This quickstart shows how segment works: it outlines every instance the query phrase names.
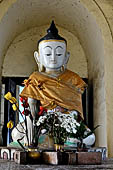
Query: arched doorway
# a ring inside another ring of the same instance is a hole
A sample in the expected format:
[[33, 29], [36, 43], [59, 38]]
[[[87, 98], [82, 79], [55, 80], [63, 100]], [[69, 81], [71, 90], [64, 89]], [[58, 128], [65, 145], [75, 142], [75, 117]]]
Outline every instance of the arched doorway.
[[[48, 0], [44, 3], [41, 1], [30, 1], [24, 2], [20, 0], [11, 3], [8, 9], [8, 15], [4, 15], [0, 24], [0, 28], [6, 28], [3, 33], [1, 31], [2, 36], [4, 40], [1, 47], [2, 52], [1, 55], [1, 63], [3, 67], [2, 72], [3, 77], [5, 72], [6, 67], [5, 66], [5, 62], [8, 56], [8, 48], [12, 43], [13, 40], [19, 35], [32, 27], [42, 27], [49, 24], [53, 18], [58, 25], [58, 26], [69, 32], [71, 32], [74, 36], [78, 38], [79, 42], [83, 48], [84, 58], [86, 57], [88, 74], [89, 84], [90, 89], [93, 90], [93, 102], [94, 106], [92, 110], [94, 114], [94, 125], [100, 124], [103, 126], [97, 130], [97, 146], [107, 146], [106, 118], [106, 111], [105, 94], [104, 71], [105, 73], [104, 62], [104, 43], [102, 38], [102, 34], [98, 25], [95, 19], [92, 15], [84, 6], [79, 0], [76, 1], [72, 0], [70, 1], [66, 0], [65, 3], [61, 0], [60, 3], [56, 0], [52, 2]], [[73, 56], [74, 61], [78, 59], [78, 64], [81, 58]], [[75, 65], [70, 64], [70, 67], [76, 71]], [[13, 72], [14, 74], [16, 69], [17, 71], [17, 67], [13, 68]], [[14, 13], [15, 13], [12, 20], [10, 19]], [[27, 38], [24, 35], [26, 34], [23, 34], [23, 38]], [[18, 72], [21, 76], [23, 73]], [[10, 20], [11, 20], [12, 24], [8, 22]], [[23, 8], [25, 9], [23, 13]], [[84, 68], [86, 69], [86, 64]], [[73, 46], [73, 43], [70, 44]], [[14, 11], [18, 11], [17, 13]], [[31, 38], [31, 42], [33, 42], [32, 40]], [[86, 70], [82, 70], [84, 72]], [[88, 114], [92, 114], [91, 112]], [[81, 75], [81, 70], [80, 72]], [[26, 72], [25, 74], [26, 77]]]

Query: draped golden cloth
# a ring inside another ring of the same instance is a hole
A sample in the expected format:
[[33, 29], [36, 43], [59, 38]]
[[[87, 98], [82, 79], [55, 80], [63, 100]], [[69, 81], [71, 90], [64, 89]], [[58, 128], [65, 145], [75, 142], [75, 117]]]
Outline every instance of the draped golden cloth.
[[41, 73], [37, 72], [35, 72], [31, 75], [27, 81], [26, 80], [25, 86], [21, 94], [19, 95], [22, 97], [29, 97], [38, 100], [40, 100], [42, 106], [47, 109], [52, 109], [56, 107], [56, 106], [60, 106], [69, 110], [74, 110], [78, 111], [81, 117], [83, 118], [82, 101], [82, 94], [86, 86], [87, 86], [85, 82], [75, 73], [71, 71], [66, 69], [61, 75], [56, 78], [50, 77]]

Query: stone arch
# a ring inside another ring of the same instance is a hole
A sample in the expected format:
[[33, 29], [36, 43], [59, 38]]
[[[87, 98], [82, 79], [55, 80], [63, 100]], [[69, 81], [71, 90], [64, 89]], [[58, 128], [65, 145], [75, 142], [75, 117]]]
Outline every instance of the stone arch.
[[[89, 6], [86, 4], [84, 0], [69, 0], [71, 1], [65, 0], [65, 2], [62, 0], [60, 2], [57, 0], [53, 1], [47, 0], [44, 2], [40, 0], [39, 1], [35, 0], [31, 1], [31, 0], [27, 1], [17, 0], [9, 0], [8, 3], [7, 8], [3, 6], [4, 10], [0, 17], [0, 34], [1, 40], [0, 45], [1, 43], [0, 50], [0, 72], [2, 72], [2, 68], [4, 60], [4, 57], [10, 45], [16, 36], [20, 34], [26, 30], [32, 27], [37, 27], [49, 24], [53, 18], [59, 26], [69, 31], [78, 37], [86, 55], [88, 67], [88, 72], [89, 84], [93, 84], [94, 96], [94, 109], [93, 107], [94, 115], [94, 124], [101, 124], [101, 128], [98, 129], [96, 133], [97, 135], [97, 146], [107, 146], [107, 130], [106, 123], [107, 119], [106, 114], [106, 103], [105, 80], [106, 76], [105, 71], [106, 67], [105, 63], [107, 54], [106, 45], [104, 41], [104, 34], [105, 33], [101, 32], [102, 26], [102, 22], [106, 23], [104, 19], [105, 18], [101, 17], [102, 21], [98, 21], [98, 19], [93, 16], [91, 10], [89, 10]], [[98, 11], [98, 15], [101, 16], [99, 9], [95, 6], [96, 11]], [[92, 6], [94, 6], [93, 2], [90, 2]], [[4, 1], [1, 5], [5, 5]], [[107, 25], [104, 26], [108, 29]]]
[[[32, 28], [24, 32], [16, 37], [9, 47], [4, 58], [2, 74], [2, 76], [7, 77], [17, 76], [18, 77], [29, 77], [29, 76], [32, 72], [37, 70], [37, 65], [33, 56], [34, 51], [38, 50], [37, 47], [37, 42], [41, 37], [45, 36], [47, 28], [49, 28], [50, 25], [44, 25], [46, 26], [36, 27]], [[66, 38], [67, 42], [67, 49], [70, 53], [70, 58], [68, 64], [68, 69], [69, 69], [79, 74], [81, 77], [86, 78], [88, 77], [87, 68], [87, 62], [85, 54], [83, 49], [78, 39], [75, 35], [68, 31], [58, 26], [57, 26], [60, 35]]]

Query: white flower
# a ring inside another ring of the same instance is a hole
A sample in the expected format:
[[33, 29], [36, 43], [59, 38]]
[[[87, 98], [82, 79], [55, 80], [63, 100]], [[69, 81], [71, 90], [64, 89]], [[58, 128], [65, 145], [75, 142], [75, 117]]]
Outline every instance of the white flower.
[[78, 122], [74, 119], [73, 118], [73, 123], [77, 123]]
[[66, 123], [63, 127], [66, 129], [67, 127], [68, 129], [68, 125]]
[[48, 115], [53, 114], [54, 114], [54, 111], [52, 110], [48, 110], [47, 113]]
[[44, 121], [47, 117], [45, 116], [43, 116]]
[[40, 126], [40, 122], [39, 121], [35, 124], [38, 126]]
[[81, 126], [80, 125], [77, 121], [76, 124], [77, 126]]
[[59, 121], [62, 122], [63, 121], [61, 117], [58, 117]]
[[66, 114], [62, 114], [63, 118], [66, 118], [68, 116]]
[[76, 134], [77, 130], [74, 128], [72, 129], [74, 134]]
[[46, 129], [42, 129], [41, 132], [43, 134], [44, 134], [48, 131]]
[[44, 123], [44, 119], [42, 119], [41, 118], [40, 123]]
[[[52, 129], [54, 130], [55, 128], [55, 130], [59, 129], [60, 126], [61, 128], [62, 133], [64, 129], [64, 133], [67, 132], [70, 134], [76, 134], [77, 132], [76, 127], [78, 126], [79, 128], [80, 124], [77, 121], [75, 117], [75, 112], [71, 112], [71, 114], [64, 114], [60, 112], [58, 112], [52, 111], [51, 113], [50, 109], [47, 114], [43, 116], [40, 116], [39, 119], [36, 124], [38, 126], [44, 125], [45, 128], [46, 126], [46, 122], [48, 127], [49, 126], [51, 130], [52, 127], [51, 126], [55, 127]], [[43, 134], [47, 132], [47, 130], [46, 129], [42, 129], [41, 132]], [[63, 137], [65, 138], [64, 134], [62, 134], [62, 138]], [[48, 120], [50, 120], [51, 118], [52, 122]], [[47, 120], [45, 123], [46, 118]], [[60, 131], [56, 132], [59, 133], [59, 132]]]
[[71, 124], [70, 122], [70, 124], [72, 128], [77, 126], [72, 122]]
[[39, 121], [43, 119], [43, 117], [39, 117]]
[[42, 123], [44, 123], [44, 121], [46, 118], [46, 116], [40, 116], [39, 118], [39, 122]]
[[66, 131], [69, 132], [70, 132], [70, 128], [66, 128]]
[[75, 116], [76, 115], [77, 117], [78, 113], [77, 111], [69, 111], [72, 116]]
[[68, 123], [66, 122], [62, 122], [61, 127], [67, 128], [68, 127]]
[[54, 125], [58, 127], [59, 125], [60, 124], [56, 124]]
[[69, 119], [66, 119], [65, 121], [66, 123], [70, 123]]

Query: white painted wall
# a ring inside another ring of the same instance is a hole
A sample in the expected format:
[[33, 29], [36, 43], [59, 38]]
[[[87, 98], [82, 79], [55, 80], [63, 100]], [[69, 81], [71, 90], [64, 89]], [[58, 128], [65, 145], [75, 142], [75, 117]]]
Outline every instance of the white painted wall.
[[[33, 71], [36, 66], [34, 60], [30, 58], [33, 56], [33, 52], [36, 48], [35, 43], [38, 39], [37, 34], [33, 34], [35, 28], [31, 29], [33, 27], [37, 28], [48, 25], [53, 18], [57, 24], [58, 23], [59, 27], [64, 29], [65, 35], [68, 39], [70, 47], [68, 46], [69, 50], [72, 51], [71, 59], [72, 59], [69, 63], [69, 68], [77, 72], [84, 77], [88, 75], [89, 80], [89, 84], [92, 83], [94, 88], [94, 121], [95, 125], [97, 124], [101, 124], [101, 128], [96, 131], [97, 141], [97, 146], [108, 146], [109, 156], [113, 156], [112, 147], [113, 149], [113, 135], [112, 131], [113, 127], [113, 116], [112, 112], [113, 108], [113, 96], [112, 87], [113, 81], [112, 77], [113, 69], [112, 65], [113, 61], [113, 28], [112, 20], [113, 12], [112, 8], [113, 6], [113, 1], [109, 0], [64, 0], [53, 0], [55, 1], [48, 0], [44, 1], [40, 0], [30, 0], [26, 1], [20, 0], [3, 0], [3, 3], [0, 4], [0, 75], [2, 75], [1, 72], [5, 75], [14, 75], [13, 73], [15, 70], [15, 76], [28, 75]], [[26, 67], [24, 63], [20, 63], [22, 70], [18, 67], [16, 68], [17, 65], [16, 61], [20, 62], [19, 57], [24, 58], [29, 66], [29, 71], [27, 65]], [[27, 30], [30, 29], [33, 40], [30, 40], [30, 32]], [[29, 65], [28, 57], [33, 66]], [[29, 37], [27, 39], [23, 39], [24, 35]], [[79, 54], [80, 58], [73, 58]], [[98, 2], [100, 6], [98, 6], [96, 2]], [[14, 47], [16, 42], [16, 49]], [[61, 34], [63, 30], [61, 28]], [[82, 71], [82, 65], [84, 69]], [[76, 43], [77, 47], [74, 46]], [[72, 42], [73, 38], [75, 40]], [[22, 40], [20, 42], [17, 40]], [[70, 41], [70, 37], [72, 38]], [[75, 63], [77, 60], [77, 64]]]
[[[33, 53], [36, 49], [37, 51], [37, 43], [39, 39], [45, 35], [46, 35], [47, 32], [46, 31], [49, 27], [51, 25], [45, 25], [47, 26], [40, 27], [36, 27], [29, 30], [23, 33], [17, 37], [15, 39], [9, 47], [5, 56], [3, 65], [2, 76], [8, 76], [13, 77], [11, 76], [17, 77], [15, 76], [24, 77], [29, 76], [33, 71], [37, 70], [37, 66], [33, 56]], [[70, 53], [70, 57], [68, 65], [68, 68], [73, 71], [77, 73], [82, 77], [86, 78], [88, 77], [87, 68], [87, 63], [84, 51], [77, 37], [70, 32], [64, 29], [57, 26], [60, 35], [64, 37], [67, 41], [67, 49]]]

